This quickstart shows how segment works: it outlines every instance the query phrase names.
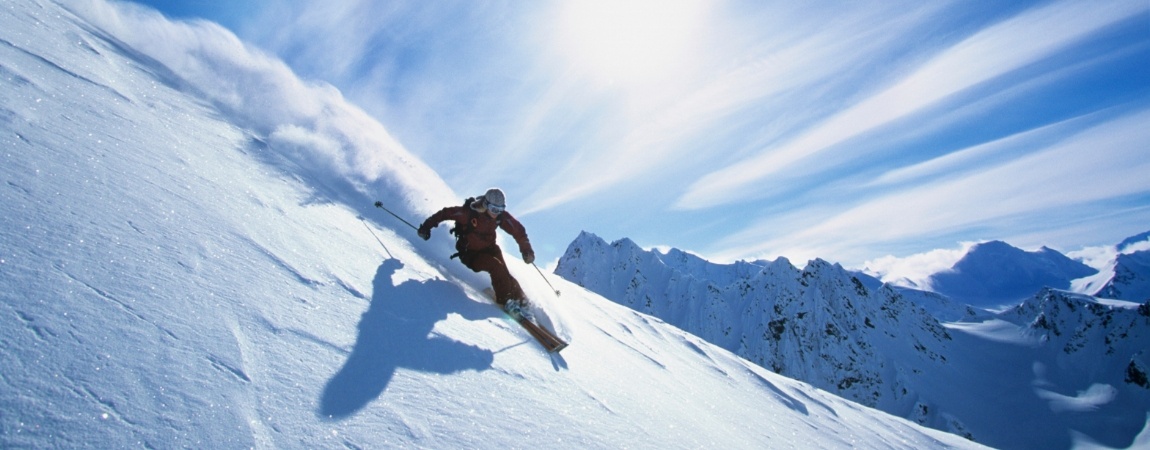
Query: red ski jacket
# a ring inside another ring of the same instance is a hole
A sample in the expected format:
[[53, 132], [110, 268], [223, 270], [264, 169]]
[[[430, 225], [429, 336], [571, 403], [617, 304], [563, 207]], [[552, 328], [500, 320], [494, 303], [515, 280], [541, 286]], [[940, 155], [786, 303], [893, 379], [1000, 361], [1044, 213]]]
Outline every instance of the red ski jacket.
[[465, 230], [464, 234], [458, 238], [464, 243], [456, 249], [463, 251], [480, 251], [497, 246], [496, 228], [502, 229], [514, 238], [522, 255], [534, 254], [524, 226], [507, 211], [502, 212], [499, 216], [492, 218], [488, 213], [475, 211], [465, 206], [455, 206], [441, 209], [426, 220], [423, 224], [429, 228], [434, 228], [444, 221], [451, 220], [455, 222], [457, 229]]

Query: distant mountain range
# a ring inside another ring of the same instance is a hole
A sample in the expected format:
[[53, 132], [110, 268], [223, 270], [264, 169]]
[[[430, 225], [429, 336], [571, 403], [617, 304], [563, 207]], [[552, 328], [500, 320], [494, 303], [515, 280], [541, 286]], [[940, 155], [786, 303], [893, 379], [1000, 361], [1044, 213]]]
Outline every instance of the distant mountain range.
[[1071, 259], [1059, 252], [1046, 247], [1034, 252], [1027, 252], [1001, 241], [990, 241], [973, 246], [951, 269], [932, 275], [929, 279], [930, 289], [960, 302], [983, 307], [997, 307], [1018, 303], [1033, 295], [1041, 288], [1069, 289], [1072, 280], [1096, 274], [1098, 270]]
[[[1127, 447], [1145, 425], [1150, 406], [1150, 385], [1146, 381], [1150, 366], [1150, 303], [1105, 299], [1067, 291], [1073, 279], [1098, 274], [1096, 270], [1047, 247], [1031, 253], [997, 241], [976, 245], [953, 268], [930, 278], [936, 293], [895, 286], [817, 258], [799, 269], [786, 259], [716, 264], [680, 250], [646, 251], [627, 238], [611, 243], [584, 231], [570, 245], [555, 270], [558, 275], [621, 304], [659, 318], [785, 376], [802, 380], [860, 403], [999, 448], [1068, 448], [1071, 433], [1083, 433], [1103, 445]], [[1145, 251], [1120, 254], [1114, 264], [1114, 274], [1101, 291], [1123, 294], [1108, 297], [1129, 300], [1144, 299], [1146, 280], [1150, 280]], [[997, 313], [982, 307], [1009, 305]], [[1134, 251], [1140, 244], [1131, 241], [1126, 247]]]

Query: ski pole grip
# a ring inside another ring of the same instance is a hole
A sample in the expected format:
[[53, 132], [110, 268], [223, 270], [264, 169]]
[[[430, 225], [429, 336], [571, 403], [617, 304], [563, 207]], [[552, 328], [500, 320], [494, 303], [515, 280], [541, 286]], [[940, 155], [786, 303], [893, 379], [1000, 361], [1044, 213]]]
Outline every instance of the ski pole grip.
[[387, 212], [394, 217], [410, 227], [418, 231], [418, 227], [417, 227], [388, 209], [384, 207], [381, 201], [377, 201], [373, 204], [377, 207]]

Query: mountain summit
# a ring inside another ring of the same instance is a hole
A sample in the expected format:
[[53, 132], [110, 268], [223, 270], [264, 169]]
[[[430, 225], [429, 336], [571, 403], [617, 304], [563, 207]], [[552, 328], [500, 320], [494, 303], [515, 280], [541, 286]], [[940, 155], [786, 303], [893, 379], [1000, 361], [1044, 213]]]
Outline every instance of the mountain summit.
[[1042, 288], [1069, 289], [1072, 280], [1092, 275], [1099, 271], [1080, 262], [1072, 260], [1059, 252], [1045, 247], [1033, 252], [1024, 251], [1001, 241], [992, 241], [974, 245], [951, 269], [935, 274], [929, 278], [931, 289], [960, 302], [981, 307], [994, 307], [1011, 306], [1033, 295]]
[[1094, 293], [1095, 296], [1139, 302], [1150, 302], [1150, 231], [1126, 239], [1115, 247], [1118, 253], [1113, 261], [1111, 275]]

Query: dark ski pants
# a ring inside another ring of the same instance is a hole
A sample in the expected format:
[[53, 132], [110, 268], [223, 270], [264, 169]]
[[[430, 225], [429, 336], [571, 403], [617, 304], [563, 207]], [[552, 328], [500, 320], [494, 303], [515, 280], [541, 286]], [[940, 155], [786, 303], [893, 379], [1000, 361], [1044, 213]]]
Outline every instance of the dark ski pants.
[[476, 272], [487, 272], [490, 276], [493, 289], [495, 293], [495, 300], [500, 306], [505, 305], [508, 300], [513, 299], [525, 300], [526, 296], [517, 280], [511, 276], [503, 258], [503, 254], [499, 247], [495, 246], [481, 251], [470, 251], [460, 255], [461, 261], [468, 267]]

